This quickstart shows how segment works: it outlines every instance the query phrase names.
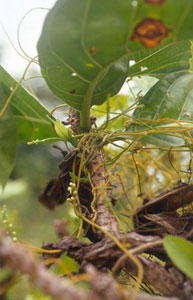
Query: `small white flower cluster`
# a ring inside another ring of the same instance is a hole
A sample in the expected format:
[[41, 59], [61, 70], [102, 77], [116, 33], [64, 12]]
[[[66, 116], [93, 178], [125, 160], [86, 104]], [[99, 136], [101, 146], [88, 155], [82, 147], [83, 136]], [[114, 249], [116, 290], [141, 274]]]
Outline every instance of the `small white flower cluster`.
[[16, 233], [13, 229], [13, 224], [11, 223], [9, 223], [8, 218], [7, 209], [6, 205], [3, 205], [3, 206], [1, 210], [1, 220], [0, 220], [5, 228], [6, 228], [7, 232], [6, 231], [7, 235], [9, 235], [15, 243], [17, 240]]
[[73, 202], [74, 201], [76, 196], [77, 196], [76, 186], [75, 183], [71, 182], [70, 183], [68, 189], [69, 193], [70, 191], [71, 197], [66, 199], [67, 202]]

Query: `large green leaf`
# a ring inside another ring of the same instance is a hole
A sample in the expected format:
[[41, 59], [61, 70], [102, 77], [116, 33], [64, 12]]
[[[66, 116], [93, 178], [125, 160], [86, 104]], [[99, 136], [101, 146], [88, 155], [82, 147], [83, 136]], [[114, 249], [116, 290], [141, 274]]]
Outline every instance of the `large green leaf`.
[[160, 78], [170, 73], [182, 70], [190, 69], [190, 60], [192, 56], [191, 43], [190, 41], [179, 41], [173, 43], [162, 46], [159, 46], [157, 50], [147, 49], [141, 50], [137, 52], [130, 56], [131, 61], [136, 62], [129, 68], [129, 72], [128, 74], [130, 77], [146, 75], [150, 75], [155, 77]]
[[93, 86], [94, 91], [90, 91], [92, 98], [88, 105], [103, 103], [109, 96], [118, 92], [128, 73], [128, 59], [119, 59], [127, 53], [128, 26], [129, 18], [131, 11], [131, 1], [119, 0], [119, 6], [117, 1], [97, 1], [59, 0], [47, 16], [38, 45], [39, 59], [42, 73], [52, 91], [63, 100], [76, 109], [81, 110], [85, 97]]
[[[25, 142], [34, 139], [41, 139], [55, 136], [54, 130], [53, 130], [50, 122], [46, 116], [50, 113], [42, 106], [38, 100], [37, 100], [30, 94], [20, 85], [15, 92], [10, 102], [12, 111], [14, 115], [18, 134], [18, 142]], [[0, 85], [3, 89], [7, 100], [9, 96], [18, 83], [0, 66]]]
[[[193, 113], [193, 72], [189, 71], [181, 71], [172, 73], [164, 77], [152, 87], [140, 102], [142, 107], [135, 109], [133, 116], [133, 120], [138, 122], [138, 124], [128, 126], [126, 130], [132, 132], [132, 131], [141, 133], [143, 142], [144, 141], [155, 145], [178, 146], [184, 145], [184, 139], [180, 136], [182, 135], [175, 133], [180, 129], [181, 125], [187, 128], [193, 127], [193, 123], [180, 122], [178, 125], [174, 120], [192, 121]], [[174, 133], [162, 134], [159, 133], [160, 131], [167, 130], [167, 127], [173, 127]], [[155, 134], [151, 134], [152, 130], [159, 130], [159, 132]], [[163, 119], [168, 119], [169, 124], [166, 124]], [[158, 122], [158, 120], [163, 120], [163, 121]]]
[[[11, 172], [14, 166], [16, 154], [16, 127], [14, 121], [13, 115], [9, 106], [5, 111], [3, 115], [0, 119], [0, 184], [4, 187]], [[0, 112], [7, 99], [6, 95], [2, 86], [0, 84]]]
[[148, 4], [146, 1], [142, 0], [135, 1], [131, 0], [80, 0], [58, 0], [55, 5], [48, 14], [44, 24], [42, 33], [38, 43], [39, 60], [43, 76], [54, 94], [74, 108], [81, 112], [82, 120], [81, 128], [88, 127], [89, 121], [89, 110], [92, 104], [102, 104], [108, 97], [117, 93], [126, 79], [128, 72], [128, 56], [145, 46], [151, 48], [156, 47], [161, 43], [167, 41], [175, 41], [181, 39], [190, 39], [193, 35], [192, 30], [193, 0], [175, 1], [177, 0], [167, 0], [160, 6]]
[[190, 242], [178, 237], [172, 236], [168, 236], [164, 238], [164, 246], [169, 256], [176, 266], [189, 277], [193, 280], [193, 243]]

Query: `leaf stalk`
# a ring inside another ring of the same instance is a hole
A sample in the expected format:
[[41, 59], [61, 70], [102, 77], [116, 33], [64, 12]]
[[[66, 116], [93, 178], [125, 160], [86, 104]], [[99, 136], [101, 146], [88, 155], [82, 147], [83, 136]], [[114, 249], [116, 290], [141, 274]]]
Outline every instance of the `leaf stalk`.
[[92, 98], [93, 96], [94, 90], [97, 85], [102, 79], [105, 75], [109, 69], [109, 66], [105, 67], [101, 70], [98, 73], [95, 78], [90, 84], [86, 94], [83, 100], [82, 110], [80, 112], [80, 128], [82, 132], [89, 132], [90, 128], [90, 110], [92, 102]]

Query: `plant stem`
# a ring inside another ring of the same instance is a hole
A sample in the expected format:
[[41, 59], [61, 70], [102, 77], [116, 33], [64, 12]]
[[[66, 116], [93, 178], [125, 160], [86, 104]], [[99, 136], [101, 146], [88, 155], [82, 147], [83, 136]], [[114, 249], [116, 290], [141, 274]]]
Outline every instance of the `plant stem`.
[[90, 84], [86, 94], [83, 100], [82, 110], [80, 112], [80, 128], [82, 132], [88, 132], [90, 129], [90, 109], [92, 102], [93, 93], [96, 86], [99, 83], [106, 73], [108, 71], [109, 67], [106, 67], [99, 71], [95, 78]]
[[[119, 237], [119, 229], [118, 222], [112, 211], [108, 206], [107, 204], [108, 202], [110, 206], [111, 204], [111, 192], [108, 175], [107, 174], [102, 156], [102, 154], [100, 150], [96, 144], [94, 151], [94, 156], [91, 160], [88, 167], [91, 174], [91, 180], [94, 188], [95, 196], [95, 209], [97, 213], [96, 220], [96, 224], [98, 225], [108, 232], [114, 236]], [[103, 236], [103, 234], [99, 230], [98, 235], [101, 240]]]

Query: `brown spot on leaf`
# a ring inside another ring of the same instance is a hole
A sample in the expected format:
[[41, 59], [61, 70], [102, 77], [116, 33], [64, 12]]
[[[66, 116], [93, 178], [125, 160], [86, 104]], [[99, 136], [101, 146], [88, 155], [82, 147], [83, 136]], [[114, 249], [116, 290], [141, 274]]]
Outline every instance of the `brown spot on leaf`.
[[71, 94], [75, 94], [76, 91], [74, 89], [70, 91]]
[[91, 47], [89, 50], [91, 54], [95, 53], [97, 51], [96, 47]]
[[165, 26], [161, 20], [157, 19], [150, 18], [146, 18], [136, 26], [135, 30], [131, 38], [131, 40], [139, 40], [145, 47], [149, 48], [153, 48], [157, 46], [163, 39], [167, 37], [170, 30]]
[[155, 5], [158, 6], [163, 4], [166, 0], [144, 0], [145, 2], [151, 5]]

